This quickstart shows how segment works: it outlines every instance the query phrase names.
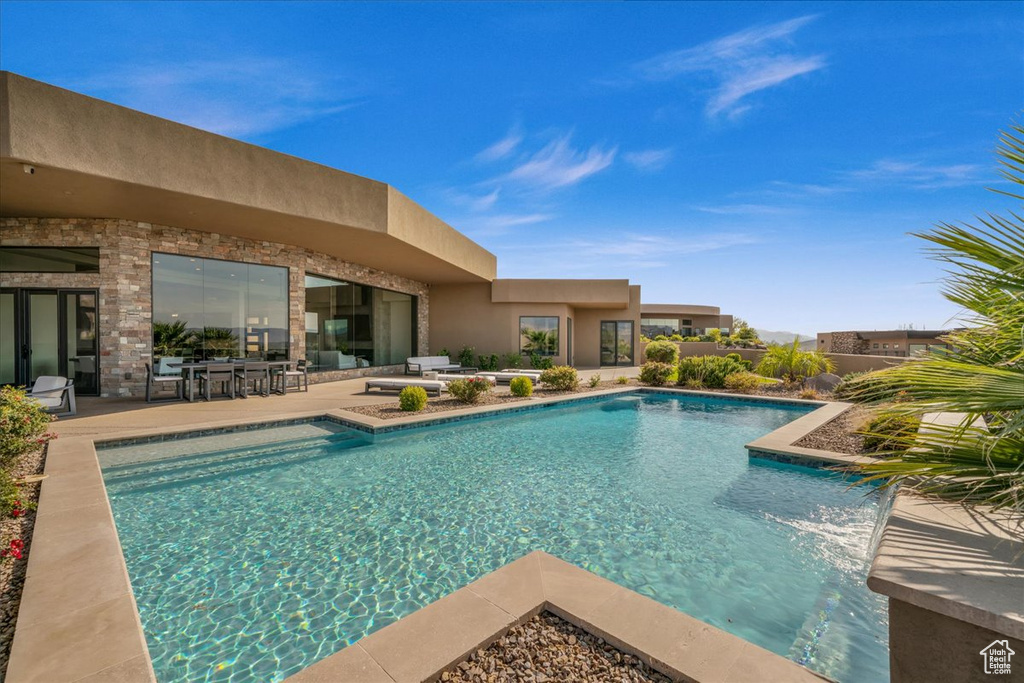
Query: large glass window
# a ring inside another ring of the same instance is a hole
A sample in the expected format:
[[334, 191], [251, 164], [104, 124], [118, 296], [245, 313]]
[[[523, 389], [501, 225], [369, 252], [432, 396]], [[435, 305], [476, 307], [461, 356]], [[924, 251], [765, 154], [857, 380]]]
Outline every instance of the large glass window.
[[633, 321], [602, 321], [600, 328], [600, 362], [602, 366], [629, 366], [633, 365], [634, 350], [633, 345]]
[[152, 258], [153, 270], [153, 360], [166, 356], [201, 359], [245, 357], [275, 359], [287, 358], [289, 343], [288, 307], [288, 269], [229, 261], [155, 253]]
[[0, 272], [99, 272], [99, 248], [4, 247], [0, 247]]
[[681, 333], [679, 318], [641, 318], [641, 333], [645, 336], [652, 339], [658, 335], [671, 336]]
[[410, 295], [314, 275], [307, 275], [305, 279], [306, 297], [305, 323], [307, 358], [313, 371], [341, 370], [374, 366], [403, 364], [416, 348], [416, 298]]
[[559, 344], [559, 318], [555, 316], [521, 316], [519, 325], [521, 336], [521, 353], [529, 355], [536, 353], [543, 356], [553, 356], [558, 354]]

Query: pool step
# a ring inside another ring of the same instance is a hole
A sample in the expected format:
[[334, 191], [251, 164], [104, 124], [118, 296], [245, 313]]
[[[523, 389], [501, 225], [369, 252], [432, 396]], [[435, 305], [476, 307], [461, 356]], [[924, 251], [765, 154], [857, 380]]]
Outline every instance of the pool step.
[[369, 443], [364, 439], [349, 438], [345, 439], [332, 439], [306, 440], [299, 444], [293, 443], [282, 449], [281, 444], [269, 444], [265, 446], [174, 458], [162, 459], [149, 468], [137, 464], [104, 470], [104, 480], [108, 487], [120, 494], [196, 482], [201, 480], [279, 467], [297, 462], [334, 456], [340, 451], [359, 447]]
[[[333, 443], [339, 443], [355, 441], [366, 442], [366, 435], [352, 430], [325, 435], [273, 441], [255, 444], [240, 445], [161, 457], [153, 457], [125, 464], [105, 466], [102, 468], [104, 477], [113, 476], [134, 471], [143, 471], [152, 472], [164, 467], [174, 469], [193, 461], [208, 461], [223, 457], [240, 457], [272, 451], [290, 450], [313, 447]], [[188, 443], [184, 439], [180, 444]]]

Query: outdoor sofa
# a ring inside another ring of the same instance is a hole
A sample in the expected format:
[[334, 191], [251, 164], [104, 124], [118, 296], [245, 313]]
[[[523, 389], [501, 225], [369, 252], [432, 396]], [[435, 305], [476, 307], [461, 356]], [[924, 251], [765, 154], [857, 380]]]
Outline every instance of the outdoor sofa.
[[473, 371], [477, 368], [465, 368], [460, 364], [451, 362], [449, 356], [424, 356], [422, 357], [411, 357], [407, 358], [405, 366], [405, 372], [407, 375], [412, 374], [422, 375], [423, 372], [432, 371], [444, 372], [449, 371], [460, 372]]
[[376, 378], [366, 381], [365, 390], [368, 394], [371, 388], [376, 388], [380, 390], [399, 391], [409, 386], [417, 386], [423, 388], [428, 394], [433, 393], [438, 396], [447, 388], [446, 382], [440, 381], [417, 379], [409, 379], [390, 377]]

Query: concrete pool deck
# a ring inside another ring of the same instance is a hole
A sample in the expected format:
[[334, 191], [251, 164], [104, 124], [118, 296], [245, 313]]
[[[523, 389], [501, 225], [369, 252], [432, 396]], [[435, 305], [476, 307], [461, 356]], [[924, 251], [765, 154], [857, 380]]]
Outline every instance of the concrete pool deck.
[[[7, 674], [8, 681], [155, 681], [153, 670], [95, 450], [95, 442], [150, 435], [200, 431], [232, 426], [327, 416], [373, 429], [386, 423], [338, 408], [397, 400], [394, 396], [362, 395], [364, 379], [311, 386], [309, 394], [207, 403], [150, 405], [116, 400], [85, 401], [79, 416], [54, 423], [61, 437], [49, 446], [26, 582]], [[547, 555], [536, 561], [560, 576], [573, 575], [585, 595], [590, 587], [608, 584], [621, 593], [612, 618], [636, 625], [632, 631], [590, 619], [612, 595], [577, 608], [567, 594], [549, 593], [546, 569], [535, 587], [520, 585], [504, 596], [513, 603], [480, 605], [481, 585], [500, 585], [521, 571], [502, 573], [516, 562], [418, 611], [296, 675], [296, 680], [339, 680], [313, 677], [319, 667], [363, 666], [368, 676], [351, 680], [418, 680], [441, 659], [455, 653], [450, 665], [486, 640], [499, 635], [517, 620], [544, 607], [626, 650], [645, 657], [655, 668], [679, 680], [747, 680], [754, 671], [782, 671], [776, 667], [796, 667], [798, 676], [808, 672], [792, 662]], [[404, 634], [449, 633], [458, 647], [424, 660], [414, 657]], [[782, 429], [803, 421], [803, 427], [777, 436], [777, 451], [842, 412], [836, 403], [824, 406]], [[989, 591], [1024, 576], [1013, 567], [1014, 555], [1001, 553], [984, 568]], [[942, 589], [946, 569], [941, 556], [956, 553], [938, 527], [928, 549], [934, 556], [927, 581]], [[704, 648], [709, 643], [733, 642], [745, 655], [735, 662], [723, 662]], [[484, 413], [506, 406], [487, 406], [400, 420], [407, 423], [442, 421], [454, 416]], [[532, 401], [533, 405], [592, 398], [637, 390], [636, 386]], [[481, 609], [481, 628], [455, 638], [460, 623], [474, 621], [476, 612], [452, 610], [462, 603]], [[388, 646], [405, 653], [405, 664], [388, 656]], [[716, 636], [692, 636], [693, 622]], [[608, 378], [628, 373], [621, 369], [605, 370]], [[477, 643], [462, 652], [454, 652], [479, 635]], [[1018, 613], [1009, 615], [1011, 625], [1024, 620]], [[658, 389], [658, 393], [700, 393]], [[963, 563], [948, 571], [963, 574]], [[957, 592], [962, 595], [969, 588], [960, 583]]]

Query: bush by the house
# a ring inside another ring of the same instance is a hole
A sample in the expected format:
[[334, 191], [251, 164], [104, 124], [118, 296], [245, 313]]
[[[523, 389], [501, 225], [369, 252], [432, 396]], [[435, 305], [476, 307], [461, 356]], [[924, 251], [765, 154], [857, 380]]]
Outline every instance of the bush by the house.
[[732, 392], [746, 394], [751, 394], [755, 393], [761, 384], [761, 378], [752, 372], [744, 371], [733, 373], [727, 376], [724, 381], [725, 388]]
[[476, 403], [479, 399], [481, 395], [490, 391], [491, 385], [488, 380], [481, 378], [470, 378], [468, 379], [460, 379], [454, 380], [448, 383], [448, 393], [453, 397], [463, 403], [470, 404]]
[[732, 374], [745, 371], [743, 365], [728, 357], [709, 356], [691, 356], [683, 358], [679, 361], [677, 379], [678, 384], [693, 388], [697, 386], [712, 388], [725, 388], [725, 378]]
[[646, 361], [676, 365], [679, 359], [679, 349], [676, 344], [670, 341], [657, 341], [649, 343], [645, 350]]
[[669, 337], [670, 341], [677, 342], [681, 342], [685, 340], [683, 336], [679, 334], [674, 334]]
[[629, 383], [629, 378], [626, 376], [619, 376], [615, 378], [616, 383], [620, 385], [625, 385]]
[[22, 455], [39, 449], [54, 437], [46, 431], [54, 417], [46, 412], [38, 402], [28, 397], [25, 390], [10, 386], [0, 387], [0, 468], [8, 468]]
[[591, 388], [595, 388], [598, 387], [601, 381], [601, 374], [593, 374], [589, 379], [588, 383]]
[[458, 362], [464, 367], [473, 367], [474, 355], [474, 347], [464, 346], [458, 355]]
[[399, 405], [402, 410], [408, 412], [417, 412], [423, 410], [426, 406], [428, 401], [428, 397], [424, 388], [417, 386], [407, 386], [400, 391], [399, 398]]
[[729, 353], [724, 357], [732, 359], [740, 364], [747, 370], [752, 370], [752, 362], [748, 360], [744, 360], [740, 354], [736, 353]]
[[559, 366], [549, 368], [543, 371], [540, 376], [539, 381], [543, 384], [555, 390], [562, 391], [576, 391], [579, 387], [579, 377], [576, 369], [570, 366]]
[[499, 356], [496, 354], [491, 354], [489, 355], [479, 355], [477, 361], [476, 367], [483, 371], [497, 371], [499, 368]]
[[530, 356], [531, 367], [535, 369], [544, 370], [554, 367], [554, 363], [552, 358], [548, 356], [543, 356], [538, 353], [531, 353]]
[[649, 361], [640, 367], [639, 381], [642, 384], [653, 386], [663, 386], [668, 381], [674, 370], [673, 364], [654, 361]]
[[522, 368], [522, 354], [515, 352], [511, 353], [507, 353], [502, 356], [502, 367], [510, 369]]
[[510, 392], [513, 396], [522, 397], [528, 397], [532, 395], [533, 391], [533, 382], [529, 377], [524, 376], [513, 378], [510, 382]]

